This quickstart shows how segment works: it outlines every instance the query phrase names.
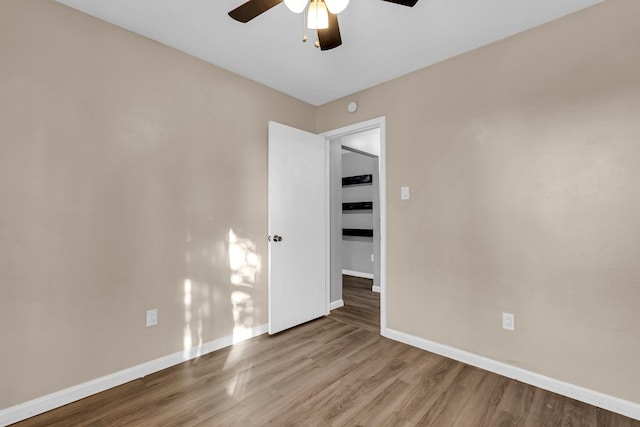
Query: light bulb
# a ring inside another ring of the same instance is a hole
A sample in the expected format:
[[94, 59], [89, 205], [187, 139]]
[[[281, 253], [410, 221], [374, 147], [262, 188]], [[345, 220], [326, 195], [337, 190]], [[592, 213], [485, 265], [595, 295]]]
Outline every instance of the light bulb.
[[299, 13], [303, 12], [306, 7], [308, 0], [284, 0], [285, 5], [286, 5], [289, 10], [295, 13]]
[[326, 5], [323, 0], [311, 0], [309, 5], [308, 20], [307, 19], [309, 29], [327, 29], [329, 25], [328, 24], [328, 13]]
[[338, 14], [345, 10], [349, 3], [349, 0], [325, 0], [326, 5], [329, 11], [333, 14]]

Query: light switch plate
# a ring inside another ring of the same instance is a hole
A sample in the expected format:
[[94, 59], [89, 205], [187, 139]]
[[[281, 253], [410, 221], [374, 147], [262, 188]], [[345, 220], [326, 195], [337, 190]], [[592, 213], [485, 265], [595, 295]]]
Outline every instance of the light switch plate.
[[405, 186], [401, 187], [401, 199], [404, 200], [408, 200], [410, 197], [410, 190], [408, 186]]

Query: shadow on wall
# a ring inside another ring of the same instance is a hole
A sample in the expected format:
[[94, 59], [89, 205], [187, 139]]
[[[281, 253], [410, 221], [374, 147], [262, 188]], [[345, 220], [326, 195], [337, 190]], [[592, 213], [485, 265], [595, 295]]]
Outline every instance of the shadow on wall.
[[[219, 244], [217, 248], [202, 248], [200, 255], [208, 258], [211, 265], [215, 266], [219, 258], [228, 257], [229, 281], [222, 284], [221, 289], [230, 284], [230, 289], [228, 302], [233, 319], [233, 344], [251, 338], [252, 329], [255, 325], [253, 294], [257, 277], [261, 270], [261, 260], [257, 252], [256, 243], [250, 239], [238, 235], [233, 229], [229, 229], [227, 235], [226, 242]], [[205, 280], [200, 281], [188, 276], [182, 284], [184, 311], [183, 352], [185, 358], [199, 357], [203, 350], [203, 323], [212, 317], [212, 311], [217, 304], [228, 304], [224, 301], [215, 302], [219, 299], [213, 285]], [[185, 262], [189, 268], [192, 262], [192, 255], [188, 250], [185, 254]], [[191, 242], [191, 235], [187, 234], [187, 242]]]

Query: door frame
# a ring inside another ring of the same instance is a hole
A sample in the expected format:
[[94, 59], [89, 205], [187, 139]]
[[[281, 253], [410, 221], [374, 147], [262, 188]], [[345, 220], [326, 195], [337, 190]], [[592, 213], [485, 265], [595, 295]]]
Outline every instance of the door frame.
[[[330, 159], [329, 152], [331, 139], [377, 128], [380, 129], [379, 179], [379, 188], [380, 240], [380, 335], [386, 336], [387, 315], [386, 317], [386, 277], [387, 257], [386, 246], [387, 248], [386, 193], [386, 117], [383, 116], [346, 126], [319, 134], [325, 137], [326, 145], [327, 172], [326, 175], [327, 184], [326, 199], [327, 197], [326, 216], [328, 222], [330, 219], [330, 175], [329, 171], [330, 163]], [[329, 313], [330, 298], [330, 282], [331, 278], [330, 269], [330, 228], [329, 226], [326, 235], [327, 254], [326, 258], [327, 302], [327, 310]]]

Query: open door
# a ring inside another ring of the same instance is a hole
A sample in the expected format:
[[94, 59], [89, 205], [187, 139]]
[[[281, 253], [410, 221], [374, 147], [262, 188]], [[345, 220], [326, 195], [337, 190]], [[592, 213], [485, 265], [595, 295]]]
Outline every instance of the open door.
[[328, 314], [326, 273], [327, 235], [326, 150], [324, 137], [313, 134], [273, 122], [269, 122], [268, 182], [269, 200], [269, 333], [273, 334], [300, 324]]

